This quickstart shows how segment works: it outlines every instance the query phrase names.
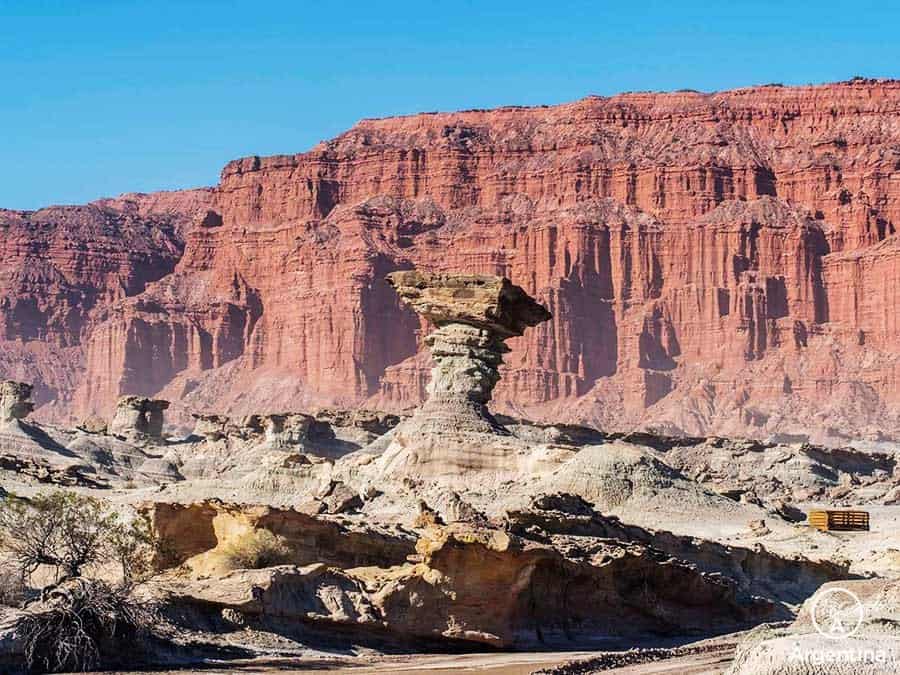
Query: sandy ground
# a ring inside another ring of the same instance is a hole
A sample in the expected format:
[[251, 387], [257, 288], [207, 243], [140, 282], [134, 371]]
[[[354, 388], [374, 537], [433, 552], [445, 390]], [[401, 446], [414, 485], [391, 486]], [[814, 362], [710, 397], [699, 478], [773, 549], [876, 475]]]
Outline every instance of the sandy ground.
[[[574, 662], [586, 662], [594, 667], [589, 672], [600, 672], [621, 675], [653, 675], [665, 673], [691, 675], [721, 675], [731, 662], [737, 642], [734, 635], [703, 642], [706, 647], [702, 653], [679, 656], [656, 661], [617, 667], [607, 662], [616, 659], [617, 654], [609, 652], [559, 652], [493, 653], [410, 655], [350, 659], [305, 659], [296, 658], [252, 660], [169, 671], [153, 671], [153, 675], [184, 675], [191, 672], [207, 675], [333, 675], [337, 673], [360, 675], [399, 673], [406, 675], [460, 675], [466, 673], [487, 673], [491, 675], [529, 675], [539, 670]], [[147, 672], [115, 671], [107, 675], [147, 675]], [[604, 662], [602, 666], [592, 663], [598, 659]]]
[[[388, 673], [403, 673], [407, 675], [425, 674], [432, 675], [471, 673], [489, 673], [493, 675], [529, 675], [537, 670], [553, 666], [578, 658], [588, 658], [594, 654], [590, 652], [568, 653], [542, 653], [439, 655], [414, 655], [380, 658], [378, 663], [364, 663], [361, 658], [357, 665], [346, 661], [313, 661], [306, 659], [267, 659], [248, 662], [234, 662], [224, 665], [169, 671], [152, 671], [154, 675], [184, 675], [190, 672], [197, 672], [206, 675], [288, 675], [294, 673], [306, 675], [333, 675], [337, 673], [352, 673], [356, 675], [366, 675]], [[147, 675], [147, 672], [115, 671], [107, 675]]]

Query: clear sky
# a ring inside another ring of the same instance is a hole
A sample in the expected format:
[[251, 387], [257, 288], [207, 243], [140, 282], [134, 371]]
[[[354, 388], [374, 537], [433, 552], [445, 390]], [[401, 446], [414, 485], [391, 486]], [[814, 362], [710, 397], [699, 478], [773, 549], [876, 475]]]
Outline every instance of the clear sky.
[[690, 88], [706, 91], [763, 83], [805, 84], [847, 79], [853, 76], [900, 77], [900, 2], [759, 0], [569, 2], [565, 0], [502, 2], [447, 0], [433, 2], [169, 1], [0, 0], [0, 207], [27, 209], [49, 204], [76, 203], [129, 191], [149, 191], [215, 184], [223, 163], [238, 156], [301, 152], [366, 117], [514, 104], [549, 104], [624, 91]]

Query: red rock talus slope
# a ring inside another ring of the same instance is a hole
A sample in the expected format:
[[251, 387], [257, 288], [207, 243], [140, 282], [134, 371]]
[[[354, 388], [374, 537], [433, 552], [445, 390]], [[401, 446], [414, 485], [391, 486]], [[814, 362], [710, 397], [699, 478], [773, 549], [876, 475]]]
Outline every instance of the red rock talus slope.
[[[225, 166], [208, 216], [183, 229], [185, 250], [173, 270], [147, 276], [147, 260], [130, 262], [145, 289], [112, 297], [106, 289], [79, 334], [80, 373], [74, 378], [73, 413], [105, 412], [119, 393], [161, 393], [196, 408], [229, 409], [296, 408], [327, 401], [403, 408], [420, 400], [429, 365], [418, 351], [419, 325], [382, 280], [392, 269], [416, 268], [506, 275], [545, 304], [555, 317], [514, 341], [496, 407], [539, 417], [585, 421], [611, 428], [651, 426], [674, 432], [767, 435], [808, 433], [819, 439], [899, 437], [898, 388], [900, 281], [900, 82], [856, 81], [816, 88], [761, 87], [720, 93], [630, 94], [541, 108], [511, 108], [363, 121], [341, 136], [300, 155], [241, 159]], [[63, 313], [68, 302], [53, 295], [53, 312]], [[89, 281], [91, 288], [109, 287], [109, 275]], [[22, 334], [26, 345], [49, 337]]]

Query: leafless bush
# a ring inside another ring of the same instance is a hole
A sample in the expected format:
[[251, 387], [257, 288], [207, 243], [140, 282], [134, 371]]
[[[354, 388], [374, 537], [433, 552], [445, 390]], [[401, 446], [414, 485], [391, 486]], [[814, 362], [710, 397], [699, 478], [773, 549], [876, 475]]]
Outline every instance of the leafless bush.
[[291, 555], [291, 550], [284, 538], [264, 529], [248, 531], [230, 542], [225, 546], [223, 553], [229, 566], [233, 569], [259, 569], [289, 562]]
[[17, 624], [25, 646], [26, 664], [31, 672], [51, 672], [84, 671], [95, 669], [110, 657], [121, 653], [123, 645], [128, 645], [131, 654], [151, 632], [158, 619], [155, 607], [146, 603], [135, 602], [121, 587], [114, 587], [98, 581], [79, 578], [69, 580], [53, 588], [44, 598], [39, 607], [27, 611]]

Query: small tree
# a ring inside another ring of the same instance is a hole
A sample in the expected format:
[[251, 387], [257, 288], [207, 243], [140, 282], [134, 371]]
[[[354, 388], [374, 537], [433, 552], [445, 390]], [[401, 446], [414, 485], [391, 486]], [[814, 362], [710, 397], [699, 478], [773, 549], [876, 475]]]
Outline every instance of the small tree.
[[[44, 565], [56, 570], [56, 583], [43, 590], [40, 603], [30, 604], [16, 623], [24, 642], [27, 665], [32, 672], [54, 672], [93, 669], [122, 653], [122, 644], [128, 644], [132, 650], [139, 648], [141, 639], [151, 635], [158, 620], [154, 604], [136, 601], [130, 592], [133, 585], [149, 576], [156, 541], [147, 517], [141, 515], [127, 522], [99, 499], [61, 491], [26, 499], [10, 496], [0, 501], [0, 548], [10, 556], [20, 577], [24, 579]], [[121, 572], [121, 583], [112, 585], [90, 576], [109, 565], [117, 565]]]
[[28, 577], [43, 565], [55, 568], [57, 580], [83, 576], [86, 572], [110, 563], [119, 564], [123, 583], [129, 585], [143, 578], [149, 572], [151, 556], [155, 542], [147, 517], [139, 516], [127, 523], [98, 499], [64, 491], [36, 496], [28, 500], [9, 495], [0, 502], [0, 547], [12, 556], [23, 576]]

